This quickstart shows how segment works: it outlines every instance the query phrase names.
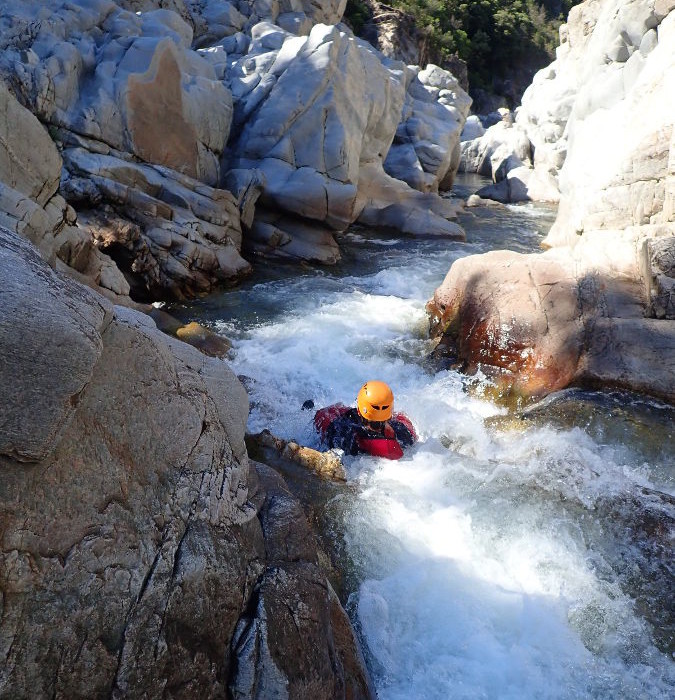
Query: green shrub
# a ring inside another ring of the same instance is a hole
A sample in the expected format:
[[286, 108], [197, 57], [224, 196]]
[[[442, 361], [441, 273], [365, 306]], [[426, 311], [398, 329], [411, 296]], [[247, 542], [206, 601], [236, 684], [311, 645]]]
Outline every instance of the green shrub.
[[344, 16], [356, 35], [360, 34], [365, 23], [371, 19], [371, 12], [367, 5], [361, 0], [348, 0], [345, 11]]
[[[558, 28], [571, 8], [579, 0], [479, 0], [472, 2], [461, 0], [390, 0], [392, 5], [414, 16], [418, 27], [427, 33], [436, 61], [441, 63], [451, 55], [456, 54], [467, 63], [470, 83], [473, 87], [490, 87], [496, 78], [503, 79], [523, 68], [532, 72], [552, 60], [558, 41]], [[361, 0], [349, 0], [348, 9], [352, 7], [352, 15], [359, 16]]]

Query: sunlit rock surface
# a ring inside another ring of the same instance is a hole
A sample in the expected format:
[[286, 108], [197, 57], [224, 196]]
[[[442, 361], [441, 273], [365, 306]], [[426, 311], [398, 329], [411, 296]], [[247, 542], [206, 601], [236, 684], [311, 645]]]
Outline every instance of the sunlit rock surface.
[[428, 65], [423, 71], [410, 70], [406, 71], [407, 92], [401, 121], [397, 128], [394, 142], [387, 155], [384, 166], [388, 174], [407, 183], [416, 190], [435, 192], [439, 189], [450, 189], [459, 166], [461, 133], [472, 101], [460, 86], [457, 79], [450, 73], [434, 65]]
[[672, 197], [673, 128], [675, 120], [675, 4], [666, 2], [636, 2], [627, 6], [617, 2], [604, 2], [592, 36], [585, 47], [578, 90], [568, 123], [567, 156], [559, 175], [561, 198], [559, 216], [546, 241], [549, 245], [569, 244], [586, 231], [621, 228], [627, 225], [647, 225], [673, 221], [672, 204], [666, 207], [666, 197]]
[[297, 502], [289, 495], [280, 479], [264, 471], [260, 481], [247, 456], [244, 438], [249, 403], [244, 389], [226, 364], [158, 331], [148, 316], [113, 304], [91, 290], [52, 271], [28, 241], [0, 227], [0, 357], [0, 379], [5, 387], [0, 426], [0, 587], [2, 603], [0, 696], [7, 697], [99, 697], [214, 698], [237, 692], [239, 697], [255, 697], [254, 689], [264, 687], [269, 697], [370, 697], [368, 679], [348, 620], [318, 565], [313, 536]]
[[[188, 2], [184, 0], [84, 0], [76, 5], [50, 0], [9, 1], [1, 7], [0, 76], [17, 99], [47, 126], [64, 159], [60, 190], [92, 242], [112, 257], [125, 276], [114, 292], [127, 291], [137, 300], [192, 297], [237, 280], [251, 270], [239, 252], [329, 263], [339, 260], [339, 249], [332, 236], [363, 215], [366, 222], [385, 209], [386, 226], [414, 234], [464, 236], [454, 220], [457, 209], [434, 194], [451, 185], [459, 161], [458, 141], [470, 101], [453, 76], [432, 65], [423, 71], [388, 59], [339, 24], [345, 2]], [[256, 197], [240, 185], [245, 179], [255, 183]], [[232, 186], [231, 169], [237, 173], [234, 193], [225, 191]], [[405, 215], [414, 208], [420, 217]]]
[[538, 396], [569, 384], [622, 386], [675, 401], [675, 315], [673, 311], [675, 223], [675, 8], [671, 1], [624, 3], [613, 0], [580, 4], [571, 13], [557, 61], [538, 76], [524, 98], [524, 109], [515, 124], [525, 124], [534, 146], [535, 170], [514, 169], [499, 183], [480, 192], [505, 202], [530, 198], [529, 186], [551, 186], [539, 175], [558, 176], [560, 192], [559, 214], [543, 245], [554, 249], [542, 255], [492, 254], [457, 261], [428, 307], [450, 352], [471, 371], [482, 365], [493, 370], [499, 385], [522, 396]]
[[[14, 93], [45, 124], [64, 155], [59, 192], [80, 215], [81, 228], [89, 242], [110, 253], [129, 279], [107, 283], [118, 294], [131, 292], [138, 299], [193, 296], [247, 273], [251, 266], [240, 257], [241, 229], [238, 202], [230, 193], [217, 189], [221, 176], [221, 159], [229, 133], [232, 108], [230, 93], [215, 74], [212, 66], [191, 49], [193, 28], [173, 12], [162, 9], [135, 15], [106, 0], [87, 0], [75, 6], [56, 2], [5, 3], [0, 11], [0, 25], [7, 27], [0, 57], [0, 73]], [[84, 268], [80, 255], [74, 267]], [[91, 279], [91, 270], [78, 270]]]
[[[627, 160], [647, 160], [643, 151], [652, 147], [649, 134], [639, 135], [642, 130], [662, 123], [667, 129], [672, 122], [672, 96], [666, 91], [672, 66], [673, 42], [671, 20], [663, 21], [673, 9], [670, 0], [625, 2], [585, 2], [571, 9], [567, 23], [560, 27], [561, 43], [556, 52], [556, 60], [536, 74], [516, 113], [515, 126], [531, 143], [533, 162], [503, 162], [504, 174], [523, 165], [534, 167], [534, 174], [516, 173], [517, 182], [490, 189], [484, 194], [500, 201], [557, 201], [556, 186], [563, 195], [563, 212], [568, 205], [565, 200], [573, 201], [576, 209], [588, 207], [609, 184], [605, 179], [616, 169], [617, 143], [632, 144], [634, 155], [627, 148], [622, 152]], [[495, 177], [493, 153], [499, 149], [518, 155], [509, 132], [498, 133], [492, 126], [486, 135], [476, 134], [464, 144], [461, 169], [490, 176], [498, 183], [503, 177]], [[651, 116], [647, 121], [641, 117], [647, 113]], [[571, 159], [565, 166], [569, 149]]]
[[606, 385], [627, 388], [675, 401], [675, 322], [644, 317], [643, 291], [639, 283], [576, 259], [563, 249], [539, 255], [525, 255], [504, 251], [463, 258], [456, 262], [428, 305], [435, 333], [441, 335], [445, 352], [471, 375], [480, 369], [503, 397], [518, 399], [538, 398], [573, 384], [592, 386]]
[[[511, 112], [506, 112], [502, 120], [491, 126], [480, 135], [473, 139], [463, 141], [461, 161], [459, 168], [461, 172], [474, 172], [488, 177], [492, 177], [495, 182], [502, 180], [510, 169], [526, 164], [531, 165], [531, 148], [529, 139], [524, 130], [513, 122], [513, 118]], [[476, 133], [480, 133], [473, 121], [472, 130]]]
[[[453, 176], [458, 163], [457, 144], [469, 104], [468, 98], [451, 75], [432, 66], [422, 73], [386, 58], [344, 29], [317, 24], [307, 37], [292, 35], [271, 24], [261, 23], [252, 28], [252, 41], [247, 53], [233, 62], [226, 76], [234, 101], [232, 166], [240, 169], [257, 168], [265, 180], [253, 230], [256, 251], [330, 261], [330, 245], [321, 232], [341, 231], [356, 220], [367, 223], [378, 218], [382, 225], [413, 234], [463, 237], [461, 230], [453, 221], [457, 208], [432, 193]], [[292, 221], [317, 226], [316, 253], [309, 251], [310, 240]], [[301, 238], [303, 255], [298, 255], [296, 238]], [[291, 218], [279, 220], [278, 211]], [[453, 94], [459, 107], [452, 106]]]
[[113, 261], [97, 249], [89, 233], [75, 225], [76, 217], [75, 212], [58, 193], [62, 169], [62, 158], [46, 130], [36, 117], [20, 104], [0, 81], [0, 224], [32, 241], [51, 264], [94, 287], [112, 299], [124, 303], [128, 303], [129, 285]]

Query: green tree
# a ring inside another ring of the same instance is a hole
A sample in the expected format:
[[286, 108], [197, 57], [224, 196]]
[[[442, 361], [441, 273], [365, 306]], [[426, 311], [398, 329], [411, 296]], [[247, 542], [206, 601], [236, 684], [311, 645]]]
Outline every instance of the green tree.
[[[528, 71], [532, 74], [552, 59], [558, 42], [558, 28], [571, 8], [579, 0], [478, 0], [474, 2], [459, 0], [391, 0], [392, 5], [412, 15], [417, 25], [427, 34], [435, 61], [441, 64], [452, 55], [457, 55], [467, 63], [471, 86], [490, 88], [496, 79], [504, 79], [520, 70]], [[364, 0], [349, 0], [347, 13], [359, 14], [359, 6]]]

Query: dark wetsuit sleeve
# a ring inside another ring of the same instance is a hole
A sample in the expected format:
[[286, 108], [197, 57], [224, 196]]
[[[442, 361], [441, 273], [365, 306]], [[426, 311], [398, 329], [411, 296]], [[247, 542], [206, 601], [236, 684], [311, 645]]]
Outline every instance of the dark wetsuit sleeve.
[[397, 440], [401, 445], [403, 447], [411, 446], [414, 442], [414, 438], [407, 426], [405, 426], [402, 422], [392, 419], [389, 423], [394, 431]]
[[352, 414], [354, 409], [335, 419], [329, 426], [326, 432], [326, 440], [329, 448], [341, 448], [346, 454], [354, 455], [358, 454], [359, 450], [357, 438], [362, 430], [360, 423]]
[[339, 448], [348, 454], [356, 454], [357, 449], [353, 431], [351, 427], [351, 423], [344, 415], [334, 420], [329, 426], [326, 432], [326, 440], [329, 448]]

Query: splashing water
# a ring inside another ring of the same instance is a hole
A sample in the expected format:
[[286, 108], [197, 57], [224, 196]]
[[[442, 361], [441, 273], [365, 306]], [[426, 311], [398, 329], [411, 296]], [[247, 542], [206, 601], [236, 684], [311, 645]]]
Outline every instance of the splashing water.
[[673, 497], [673, 409], [630, 395], [567, 391], [516, 417], [466, 391], [466, 379], [451, 371], [431, 374], [423, 361], [430, 348], [424, 306], [456, 257], [499, 247], [533, 251], [550, 223], [553, 212], [532, 206], [499, 210], [482, 210], [462, 222], [470, 236], [466, 245], [439, 240], [410, 241], [371, 231], [350, 231], [341, 241], [346, 259], [335, 269], [306, 270], [291, 276], [287, 269], [268, 267], [266, 278], [174, 311], [212, 326], [234, 340], [234, 372], [246, 376], [251, 400], [249, 432], [269, 428], [274, 434], [316, 447], [320, 444], [302, 402], [311, 397], [318, 407], [338, 401], [351, 405], [364, 379], [383, 379], [394, 388], [396, 407], [412, 418], [421, 439], [398, 463], [364, 457], [346, 459], [350, 480], [357, 486], [334, 498], [327, 508], [343, 543], [345, 569], [351, 592], [348, 606], [362, 638], [380, 699], [419, 698], [662, 698], [675, 696], [672, 552]]

